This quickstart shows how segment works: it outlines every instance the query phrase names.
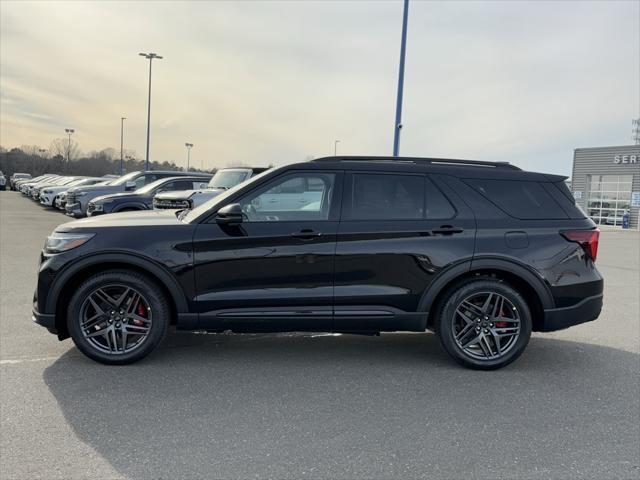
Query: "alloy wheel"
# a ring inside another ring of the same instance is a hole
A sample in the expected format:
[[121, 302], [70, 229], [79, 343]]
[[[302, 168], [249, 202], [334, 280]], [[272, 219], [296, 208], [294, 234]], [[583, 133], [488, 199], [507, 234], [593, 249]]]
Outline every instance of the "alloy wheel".
[[458, 305], [452, 319], [452, 331], [456, 344], [469, 357], [480, 360], [493, 360], [501, 358], [509, 352], [516, 344], [521, 331], [521, 322], [519, 312], [513, 303], [506, 297], [495, 292], [477, 292], [463, 299]]
[[81, 306], [79, 320], [80, 329], [84, 337], [91, 346], [102, 352], [113, 355], [120, 355], [131, 352], [142, 345], [151, 331], [152, 319], [150, 304], [139, 291], [126, 285], [118, 284], [112, 284], [95, 289], [90, 293]]

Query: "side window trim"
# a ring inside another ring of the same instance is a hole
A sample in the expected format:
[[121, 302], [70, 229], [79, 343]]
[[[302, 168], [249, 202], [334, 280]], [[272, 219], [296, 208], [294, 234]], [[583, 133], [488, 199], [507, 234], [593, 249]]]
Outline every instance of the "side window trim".
[[[457, 208], [454, 202], [449, 198], [438, 184], [437, 179], [432, 177], [431, 175], [427, 174], [425, 177], [425, 218], [428, 220], [448, 220], [455, 219], [459, 213]], [[453, 211], [453, 215], [449, 217], [431, 217], [427, 216], [428, 208], [429, 208], [428, 201], [429, 196], [428, 192], [430, 187], [439, 193], [449, 204]]]

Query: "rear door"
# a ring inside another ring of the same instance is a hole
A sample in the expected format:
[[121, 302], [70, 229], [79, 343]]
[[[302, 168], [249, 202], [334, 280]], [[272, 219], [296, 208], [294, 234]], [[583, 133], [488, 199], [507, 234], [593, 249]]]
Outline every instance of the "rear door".
[[417, 312], [420, 301], [433, 279], [442, 269], [464, 259], [472, 259], [476, 224], [472, 213], [462, 202], [450, 200], [456, 195], [445, 185], [438, 185], [424, 173], [374, 172], [352, 171], [345, 175], [342, 215], [337, 237], [334, 294], [335, 299], [334, 326], [335, 330], [414, 330], [423, 327], [425, 314]]

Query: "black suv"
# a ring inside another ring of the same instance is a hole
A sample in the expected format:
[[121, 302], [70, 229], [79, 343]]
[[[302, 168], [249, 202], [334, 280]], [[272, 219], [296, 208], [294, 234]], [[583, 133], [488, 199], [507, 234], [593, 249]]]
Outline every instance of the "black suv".
[[576, 205], [561, 176], [527, 172], [505, 163], [413, 158], [331, 157], [270, 170], [224, 192], [195, 210], [130, 212], [85, 219], [61, 225], [48, 237], [41, 259], [33, 312], [34, 319], [62, 339], [71, 336], [79, 349], [94, 360], [110, 364], [126, 364], [143, 358], [158, 345], [172, 323], [179, 329], [219, 332], [327, 331], [366, 334], [388, 331], [436, 331], [445, 350], [462, 365], [482, 369], [496, 369], [516, 359], [527, 345], [531, 331], [553, 331], [598, 318], [602, 306], [603, 280], [595, 266], [599, 231]]

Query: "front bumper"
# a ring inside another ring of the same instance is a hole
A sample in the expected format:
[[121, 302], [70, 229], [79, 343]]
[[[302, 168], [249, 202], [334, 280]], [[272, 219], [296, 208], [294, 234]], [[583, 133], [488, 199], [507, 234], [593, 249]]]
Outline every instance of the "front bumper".
[[191, 209], [193, 206], [191, 200], [159, 200], [154, 198], [153, 203], [153, 209]]
[[47, 206], [52, 206], [53, 202], [52, 194], [43, 194], [42, 196], [41, 194], [39, 200], [40, 204]]
[[50, 333], [54, 334], [58, 333], [56, 326], [55, 315], [53, 314], [45, 314], [38, 312], [34, 305], [32, 312], [32, 320], [39, 325], [45, 327]]
[[566, 307], [544, 310], [544, 319], [541, 325], [536, 330], [545, 332], [565, 329], [569, 327], [597, 319], [601, 311], [603, 304], [603, 293], [586, 298], [574, 305]]
[[79, 203], [80, 202], [71, 204], [67, 203], [65, 206], [65, 213], [70, 216], [75, 217], [79, 217], [84, 216], [84, 212], [83, 212], [81, 204]]

